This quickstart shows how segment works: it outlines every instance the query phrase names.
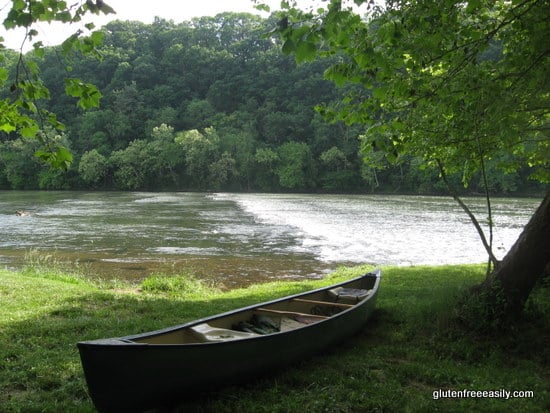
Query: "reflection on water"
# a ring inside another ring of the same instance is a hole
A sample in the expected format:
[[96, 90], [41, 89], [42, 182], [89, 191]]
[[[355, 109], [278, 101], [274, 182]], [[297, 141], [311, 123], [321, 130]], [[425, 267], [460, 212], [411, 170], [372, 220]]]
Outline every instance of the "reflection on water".
[[[342, 264], [363, 263], [407, 265], [481, 262], [485, 260], [485, 255], [474, 229], [467, 217], [450, 199], [433, 197], [232, 194], [166, 193], [72, 192], [13, 191], [0, 193], [0, 264], [15, 267], [22, 265], [25, 254], [32, 250], [54, 255], [58, 260], [76, 263], [87, 273], [110, 277], [142, 278], [153, 272], [176, 273], [189, 268], [199, 276], [229, 286], [275, 278], [317, 277]], [[496, 254], [501, 256], [509, 249], [537, 205], [537, 200], [501, 199], [494, 202], [494, 219], [498, 229], [495, 235]], [[475, 210], [483, 211], [483, 199], [469, 199]], [[31, 216], [16, 216], [15, 210], [26, 210]]]

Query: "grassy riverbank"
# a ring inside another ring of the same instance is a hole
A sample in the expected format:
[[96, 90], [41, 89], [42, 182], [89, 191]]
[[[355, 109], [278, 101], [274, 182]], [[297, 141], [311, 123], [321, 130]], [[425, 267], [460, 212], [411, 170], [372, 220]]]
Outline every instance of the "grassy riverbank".
[[[483, 268], [479, 266], [383, 268], [383, 277], [377, 309], [370, 323], [361, 334], [326, 354], [315, 357], [280, 373], [241, 387], [232, 387], [189, 403], [174, 411], [257, 412], [427, 412], [545, 412], [550, 410], [549, 368], [550, 306], [548, 287], [535, 290], [524, 321], [504, 332], [488, 336], [468, 333], [453, 323], [452, 304], [463, 291], [483, 278]], [[136, 333], [180, 323], [184, 321], [335, 282], [371, 268], [341, 269], [323, 281], [272, 283], [226, 292], [220, 292], [186, 277], [151, 278], [138, 286], [121, 283], [99, 284], [51, 270], [31, 269], [19, 272], [0, 271], [0, 412], [94, 412], [93, 406], [88, 397], [75, 343], [80, 340]], [[442, 398], [434, 400], [433, 393], [439, 390], [533, 391], [533, 398]]]

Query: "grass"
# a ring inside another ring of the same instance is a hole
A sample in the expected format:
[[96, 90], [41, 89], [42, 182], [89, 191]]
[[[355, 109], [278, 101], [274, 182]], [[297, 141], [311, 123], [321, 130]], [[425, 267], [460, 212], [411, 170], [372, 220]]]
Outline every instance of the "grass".
[[[273, 375], [243, 386], [227, 388], [174, 408], [173, 412], [439, 412], [550, 412], [549, 371], [550, 305], [547, 286], [536, 289], [522, 321], [497, 334], [473, 334], [456, 324], [453, 304], [467, 288], [483, 279], [484, 266], [449, 266], [434, 267], [383, 268], [383, 278], [377, 308], [370, 322], [363, 332], [337, 348]], [[151, 277], [138, 286], [121, 283], [97, 283], [62, 271], [34, 267], [20, 272], [0, 271], [0, 412], [95, 412], [88, 395], [75, 343], [81, 340], [130, 334], [152, 330], [349, 278], [369, 268], [342, 269], [322, 280], [302, 282], [277, 282], [224, 292], [218, 291], [188, 276], [170, 277], [159, 275]], [[526, 390], [534, 392], [533, 398], [441, 398], [434, 401], [433, 392], [440, 390]]]

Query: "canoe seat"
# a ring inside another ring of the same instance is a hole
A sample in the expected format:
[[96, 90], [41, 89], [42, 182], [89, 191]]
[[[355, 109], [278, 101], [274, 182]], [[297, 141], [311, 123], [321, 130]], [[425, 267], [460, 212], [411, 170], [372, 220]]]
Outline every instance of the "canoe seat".
[[339, 302], [353, 304], [363, 300], [370, 294], [371, 290], [363, 289], [356, 289], [339, 287], [329, 290], [328, 292], [331, 297], [335, 299], [336, 302], [341, 303]]
[[282, 317], [281, 320], [280, 331], [282, 332], [294, 330], [298, 328], [304, 327], [304, 325], [311, 324], [306, 322], [302, 322], [293, 318], [286, 317]]
[[219, 342], [243, 339], [248, 338], [259, 336], [259, 334], [214, 327], [206, 323], [202, 323], [189, 328], [201, 343], [202, 342]]

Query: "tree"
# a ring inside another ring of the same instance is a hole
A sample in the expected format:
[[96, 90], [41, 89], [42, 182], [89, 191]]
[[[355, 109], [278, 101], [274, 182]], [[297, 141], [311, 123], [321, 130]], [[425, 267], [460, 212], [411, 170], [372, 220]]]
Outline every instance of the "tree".
[[173, 127], [163, 123], [160, 126], [154, 127], [151, 134], [152, 140], [148, 145], [152, 154], [151, 168], [151, 172], [155, 177], [155, 188], [165, 187], [170, 183], [176, 187], [178, 186], [180, 173], [184, 166], [184, 153], [180, 145], [175, 142], [175, 136]]
[[309, 146], [305, 143], [292, 141], [284, 144], [278, 148], [279, 162], [277, 173], [279, 177], [279, 182], [282, 188], [293, 190], [303, 190], [313, 186], [313, 179], [314, 173], [313, 160], [311, 155]]
[[[423, 157], [416, 155], [399, 156], [398, 165], [392, 165], [380, 151], [371, 154], [370, 162], [386, 169], [365, 168], [361, 174], [363, 156], [358, 135], [365, 134], [364, 146], [369, 146], [371, 135], [365, 133], [362, 124], [348, 125], [341, 121], [329, 123], [312, 107], [321, 102], [329, 108], [347, 92], [366, 93], [360, 84], [346, 84], [340, 89], [322, 76], [330, 64], [345, 62], [342, 54], [333, 54], [326, 59], [297, 65], [292, 56], [281, 54], [279, 38], [262, 36], [276, 21], [276, 15], [264, 20], [253, 15], [222, 14], [213, 18], [195, 19], [189, 22], [175, 23], [157, 19], [153, 24], [114, 21], [101, 28], [104, 42], [97, 50], [102, 60], [78, 52], [70, 61], [71, 75], [95, 84], [102, 91], [101, 108], [84, 111], [75, 105], [75, 100], [64, 92], [67, 71], [62, 46], [45, 48], [42, 58], [32, 50], [24, 55], [25, 60], [38, 66], [41, 80], [50, 92], [49, 98], [38, 101], [39, 107], [57, 114], [71, 140], [71, 151], [77, 161], [94, 148], [108, 160], [115, 151], [125, 151], [134, 140], [144, 141], [143, 150], [129, 150], [124, 158], [130, 162], [129, 155], [141, 156], [148, 160], [148, 175], [140, 186], [158, 189], [191, 189], [212, 188], [217, 185], [210, 166], [221, 159], [224, 152], [228, 152], [239, 172], [221, 186], [223, 190], [281, 190], [278, 148], [288, 142], [303, 143], [309, 147], [311, 169], [317, 176], [310, 175], [301, 190], [397, 191], [439, 193], [444, 185], [437, 180], [437, 163], [422, 170], [413, 170], [413, 164], [425, 164]], [[533, 193], [538, 190], [537, 183], [530, 184], [526, 178], [529, 172], [526, 162], [520, 171], [502, 172], [494, 166], [514, 163], [515, 156], [499, 156], [486, 162], [487, 180], [468, 165], [464, 170], [471, 177], [468, 190], [462, 187], [460, 179], [464, 173], [448, 171], [449, 182], [458, 182], [461, 192], [479, 192], [479, 181], [498, 191]], [[189, 179], [199, 177], [187, 168], [184, 147], [175, 143], [173, 138], [157, 139], [152, 134], [154, 128], [163, 123], [174, 127], [173, 137], [183, 131], [214, 126], [219, 137], [215, 150], [202, 169], [203, 182]], [[1, 49], [9, 79], [0, 90], [0, 99], [13, 97], [10, 87], [18, 69], [19, 52]], [[344, 168], [329, 160], [327, 152], [324, 165], [320, 155], [336, 147], [348, 160]], [[94, 184], [75, 180], [74, 174], [56, 175], [55, 186], [63, 178], [71, 179], [69, 184], [83, 189]], [[34, 174], [24, 180], [29, 188], [38, 188], [40, 179]], [[493, 44], [484, 54], [484, 59], [495, 58], [500, 49]], [[3, 143], [18, 138], [17, 131], [0, 133]], [[45, 137], [55, 151], [60, 141], [52, 142], [58, 132], [52, 131]], [[35, 149], [48, 153], [48, 149], [31, 139]], [[34, 170], [34, 155], [26, 159], [29, 170]], [[108, 178], [104, 184], [112, 189], [119, 182]], [[4, 188], [10, 186], [4, 174], [0, 180]], [[262, 150], [273, 151], [277, 160], [270, 159], [270, 153]]]
[[191, 127], [200, 129], [209, 127], [212, 123], [212, 118], [216, 113], [214, 109], [211, 105], [207, 100], [199, 100], [195, 99], [188, 104], [184, 115], [184, 119], [185, 125]]
[[[33, 155], [37, 150], [37, 142], [26, 139], [19, 138], [11, 141], [4, 142], [0, 144], [0, 169], [8, 188], [13, 189], [30, 189], [37, 186], [37, 177], [41, 169], [41, 165]], [[27, 161], [31, 158], [31, 162]]]
[[210, 179], [210, 165], [216, 161], [219, 147], [219, 136], [214, 128], [207, 128], [202, 132], [195, 129], [178, 133], [175, 138], [175, 142], [183, 147], [185, 155], [185, 161], [187, 173], [195, 187], [202, 189], [207, 189]]
[[272, 191], [278, 188], [278, 182], [276, 171], [276, 166], [279, 162], [279, 155], [271, 149], [265, 148], [258, 148], [254, 156], [254, 163], [255, 167], [254, 172], [254, 183], [256, 187], [263, 191]]
[[[515, 316], [522, 309], [533, 287], [550, 261], [550, 192], [545, 198], [517, 242], [501, 262], [494, 256], [492, 245], [492, 228], [487, 163], [499, 159], [495, 166], [502, 172], [514, 172], [522, 164], [529, 164], [531, 178], [550, 183], [550, 92], [550, 52], [547, 41], [550, 31], [550, 2], [538, 0], [487, 0], [455, 1], [403, 0], [387, 1], [384, 8], [374, 2], [354, 1], [368, 5], [368, 19], [363, 19], [352, 10], [343, 8], [341, 0], [331, 0], [326, 8], [312, 12], [290, 7], [281, 14], [277, 31], [283, 36], [283, 51], [295, 54], [298, 61], [311, 60], [319, 56], [337, 57], [338, 61], [327, 70], [326, 76], [340, 86], [347, 86], [346, 96], [335, 105], [322, 108], [321, 112], [329, 118], [365, 126], [364, 149], [367, 153], [380, 153], [389, 163], [398, 164], [411, 155], [420, 158], [423, 164], [436, 167], [448, 190], [470, 216], [488, 253], [490, 263], [487, 278], [479, 290], [490, 305], [501, 307], [492, 314]], [[485, 230], [461, 199], [448, 177], [452, 172], [461, 172], [466, 186], [477, 173], [481, 175], [486, 189], [489, 227]]]
[[[32, 59], [28, 59], [23, 53], [26, 42], [32, 42], [33, 56], [42, 57], [45, 51], [43, 43], [38, 39], [39, 33], [32, 26], [39, 22], [52, 22], [73, 23], [80, 22], [87, 13], [114, 13], [113, 9], [101, 0], [91, 0], [81, 1], [69, 6], [63, 0], [12, 0], [12, 5], [2, 26], [7, 30], [19, 27], [25, 29], [25, 35], [22, 41], [14, 78], [10, 79], [6, 68], [0, 67], [0, 88], [9, 83], [10, 97], [0, 100], [0, 130], [6, 133], [17, 132], [24, 138], [36, 138], [44, 147], [35, 154], [53, 166], [67, 168], [72, 161], [72, 156], [66, 148], [49, 139], [49, 134], [44, 132], [48, 126], [60, 131], [64, 129], [64, 125], [58, 120], [55, 114], [42, 107], [41, 101], [50, 98], [50, 92], [41, 79], [39, 67]], [[67, 95], [78, 98], [77, 105], [84, 109], [97, 106], [101, 95], [95, 86], [73, 77], [65, 77], [65, 91]], [[76, 51], [86, 54], [93, 54], [102, 40], [102, 32], [94, 31], [88, 36], [80, 37], [81, 29], [64, 41], [62, 48], [64, 55]], [[85, 25], [87, 30], [93, 30], [93, 24], [89, 23]], [[5, 56], [0, 53], [0, 62], [4, 63]], [[0, 48], [4, 46], [0, 37]]]
[[230, 153], [226, 151], [221, 156], [218, 160], [210, 164], [209, 169], [210, 175], [210, 179], [215, 189], [219, 189], [228, 184], [239, 174], [236, 167], [236, 161], [232, 158]]
[[323, 189], [331, 190], [342, 191], [351, 187], [350, 183], [352, 182], [354, 176], [353, 172], [349, 167], [350, 165], [343, 151], [334, 146], [320, 154], [320, 160], [323, 167], [321, 178], [323, 182]]
[[83, 181], [93, 187], [98, 187], [105, 181], [109, 168], [108, 161], [106, 157], [102, 155], [95, 149], [85, 152], [80, 161], [78, 171]]
[[111, 165], [112, 165], [115, 184], [118, 189], [127, 190], [131, 190], [146, 189], [147, 176], [150, 171], [146, 166], [149, 162], [149, 155], [146, 141], [136, 139], [130, 143], [126, 149], [113, 152], [109, 159]]

